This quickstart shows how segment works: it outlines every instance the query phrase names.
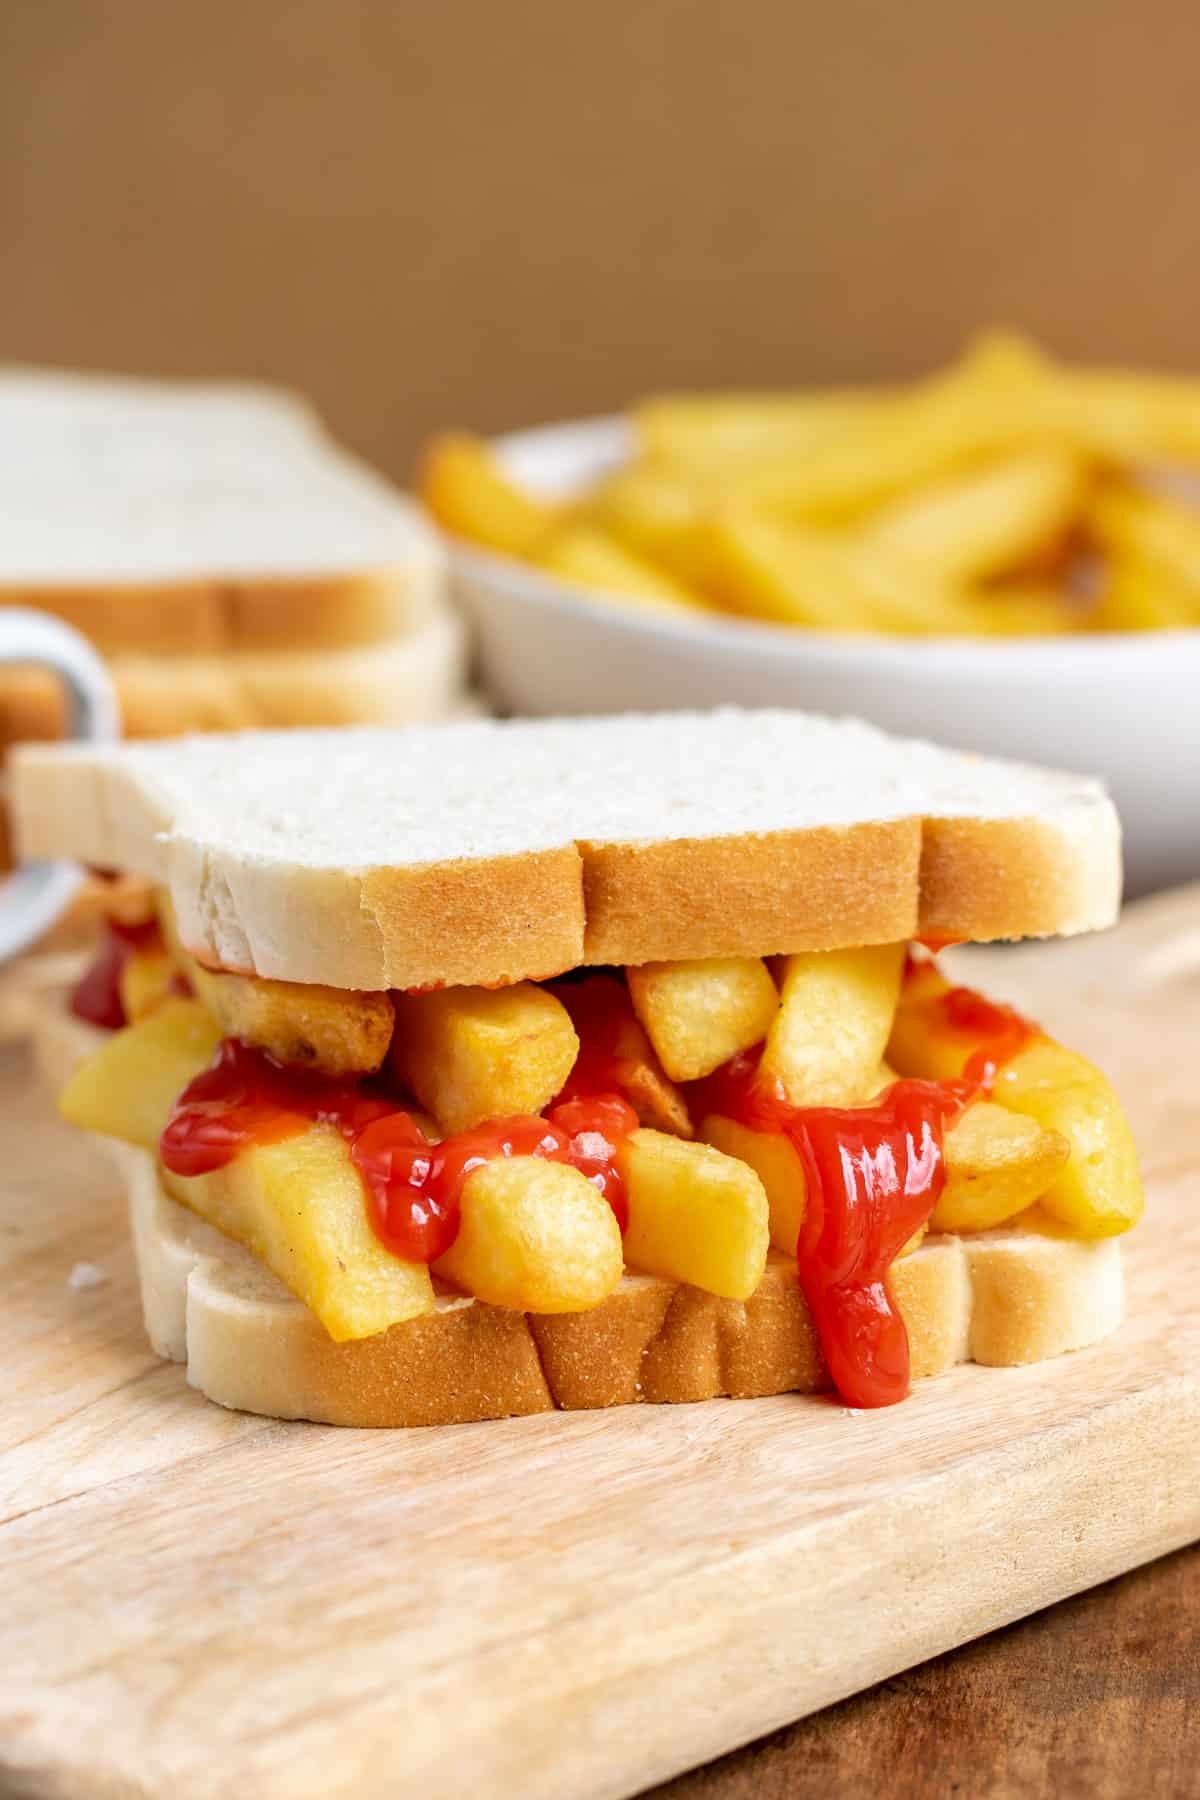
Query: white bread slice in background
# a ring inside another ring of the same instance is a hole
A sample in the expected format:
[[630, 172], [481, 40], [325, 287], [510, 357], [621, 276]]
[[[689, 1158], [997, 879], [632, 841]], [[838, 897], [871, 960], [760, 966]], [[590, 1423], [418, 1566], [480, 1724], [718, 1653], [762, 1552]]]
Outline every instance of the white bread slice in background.
[[228, 650], [340, 646], [393, 637], [427, 621], [440, 602], [443, 554], [418, 510], [379, 475], [338, 448], [307, 404], [280, 390], [249, 384], [156, 382], [21, 369], [0, 369], [0, 604], [28, 604], [56, 613], [89, 635], [102, 651], [218, 654]]
[[[792, 1259], [773, 1253], [760, 1287], [747, 1303], [728, 1301], [654, 1277], [627, 1274], [613, 1296], [588, 1312], [554, 1316], [525, 1315], [443, 1292], [433, 1313], [358, 1342], [334, 1344], [308, 1310], [255, 1258], [164, 1194], [151, 1155], [123, 1149], [119, 1161], [127, 1181], [147, 1332], [158, 1355], [187, 1364], [188, 1382], [222, 1406], [278, 1417], [373, 1427], [448, 1424], [552, 1410], [818, 1391], [828, 1384]], [[909, 1330], [914, 1377], [938, 1374], [968, 1359], [998, 1367], [1040, 1360], [1094, 1343], [1118, 1327], [1122, 1309], [1122, 1255], [1116, 1239], [1085, 1243], [1009, 1226], [968, 1239], [935, 1237], [893, 1266], [893, 1289]]]
[[733, 710], [585, 719], [199, 738], [150, 745], [22, 747], [11, 762], [18, 843], [25, 857], [67, 856], [144, 875], [170, 887], [185, 945], [209, 964], [299, 981], [370, 990], [546, 977], [580, 964], [763, 953], [898, 941], [921, 933], [977, 939], [1078, 932], [1112, 924], [1120, 898], [1120, 847], [1117, 814], [1099, 784], [890, 737], [856, 721]]
[[[465, 631], [457, 615], [442, 610], [403, 635], [381, 642], [338, 648], [227, 652], [219, 655], [167, 656], [120, 652], [108, 658], [117, 693], [123, 735], [130, 738], [167, 737], [183, 732], [426, 721], [450, 715], [462, 691], [466, 658]], [[55, 679], [39, 669], [0, 670], [0, 743], [60, 738], [65, 727], [62, 690]]]

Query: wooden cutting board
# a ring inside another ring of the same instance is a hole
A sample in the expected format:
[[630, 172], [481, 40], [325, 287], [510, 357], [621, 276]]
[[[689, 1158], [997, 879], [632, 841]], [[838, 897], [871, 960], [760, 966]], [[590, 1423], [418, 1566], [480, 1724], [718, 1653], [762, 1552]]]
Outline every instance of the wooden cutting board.
[[204, 1402], [145, 1348], [120, 1195], [101, 1151], [58, 1126], [12, 1052], [3, 1084], [3, 1455], [0, 1485], [0, 1789], [25, 1795], [154, 1797], [623, 1796], [977, 1634], [1200, 1536], [1200, 1114], [1200, 889], [1137, 908], [1117, 934], [1076, 945], [963, 954], [979, 979], [1106, 1063], [1122, 1087], [1142, 1140], [1150, 1215], [1128, 1247], [1129, 1319], [1118, 1337], [1090, 1351], [1024, 1370], [957, 1369], [889, 1412], [853, 1416], [829, 1400], [777, 1399], [570, 1415], [412, 1433], [352, 1432], [231, 1415]]

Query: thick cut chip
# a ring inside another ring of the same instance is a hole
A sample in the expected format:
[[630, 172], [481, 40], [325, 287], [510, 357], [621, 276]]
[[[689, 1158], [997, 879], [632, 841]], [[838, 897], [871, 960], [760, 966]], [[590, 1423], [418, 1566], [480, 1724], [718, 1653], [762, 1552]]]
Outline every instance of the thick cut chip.
[[782, 959], [781, 1007], [767, 1038], [762, 1063], [763, 1074], [781, 1083], [788, 1101], [797, 1106], [853, 1105], [862, 1102], [878, 1089], [880, 1066], [892, 1027], [904, 961], [904, 945], [887, 945], [860, 949], [803, 953]]
[[1135, 1141], [1119, 1100], [1104, 1074], [1083, 1056], [1048, 1039], [1038, 1037], [999, 1070], [992, 1095], [997, 1104], [1028, 1117], [1068, 1141], [1069, 1157], [1039, 1198], [1042, 1209], [1084, 1238], [1098, 1238], [1121, 1234], [1139, 1221], [1145, 1205]]
[[453, 1246], [437, 1263], [437, 1273], [488, 1304], [541, 1313], [573, 1312], [595, 1306], [617, 1287], [623, 1271], [622, 1237], [611, 1207], [578, 1169], [531, 1156], [491, 1161], [469, 1175], [462, 1189], [460, 1230]]
[[763, 960], [737, 957], [693, 961], [654, 963], [628, 969], [627, 978], [633, 1005], [667, 1074], [676, 1081], [689, 1081], [708, 1075], [734, 1055], [764, 1040], [779, 1008], [779, 993]]
[[654, 611], [687, 612], [702, 604], [701, 598], [640, 555], [628, 549], [597, 526], [574, 525], [552, 535], [537, 558], [541, 567], [569, 583], [602, 592], [617, 601]]
[[747, 1164], [758, 1175], [768, 1199], [770, 1241], [772, 1246], [794, 1256], [805, 1210], [807, 1189], [804, 1168], [799, 1155], [783, 1133], [755, 1131], [737, 1121], [715, 1114], [703, 1119], [701, 1137], [718, 1150]]
[[468, 434], [452, 433], [437, 437], [427, 450], [418, 473], [418, 493], [435, 518], [446, 530], [497, 551], [514, 556], [528, 556], [554, 523], [557, 511], [516, 486], [508, 477], [485, 442]]
[[164, 1170], [163, 1183], [171, 1195], [250, 1250], [313, 1312], [334, 1341], [363, 1338], [432, 1309], [433, 1291], [428, 1268], [393, 1256], [378, 1239], [370, 1224], [364, 1187], [342, 1134], [330, 1123], [307, 1123], [293, 1135], [270, 1144], [250, 1144], [224, 1167], [200, 1176], [182, 1177]]
[[[1080, 1054], [1038, 1034], [1003, 1062], [996, 1075], [991, 1097], [997, 1106], [1030, 1118], [1047, 1131], [1059, 1134], [1069, 1146], [1069, 1156], [1040, 1197], [1040, 1207], [1080, 1237], [1097, 1238], [1122, 1233], [1138, 1221], [1145, 1205], [1134, 1139], [1118, 1098], [1103, 1073]], [[888, 1060], [905, 1075], [937, 1080], [957, 1078], [976, 1049], [987, 1047], [947, 1021], [942, 1001], [950, 986], [933, 965], [912, 971], [903, 986], [888, 1050]]]
[[978, 580], [1008, 572], [1054, 543], [1070, 526], [1083, 490], [1084, 468], [1079, 458], [1061, 451], [1041, 450], [998, 461], [980, 470], [969, 470], [898, 499], [870, 519], [866, 530], [871, 539], [927, 563], [952, 579]]
[[580, 1046], [568, 1012], [553, 994], [529, 981], [498, 989], [450, 988], [423, 994], [395, 995], [396, 1024], [390, 1060], [397, 1073], [448, 1135], [487, 1121], [540, 1111], [562, 1090]]
[[634, 1013], [626, 986], [610, 974], [595, 974], [582, 980], [557, 983], [553, 989], [569, 1012], [581, 1043], [580, 1063], [594, 1061], [595, 1077], [591, 1084], [596, 1093], [609, 1086], [633, 1107], [641, 1125], [690, 1139], [695, 1132], [683, 1094], [666, 1075], [644, 1029]]
[[148, 1016], [114, 1033], [71, 1077], [58, 1099], [59, 1112], [71, 1124], [148, 1149], [155, 1149], [175, 1102], [182, 1089], [210, 1063], [222, 1034], [204, 1006], [192, 999], [170, 998]]
[[239, 1039], [263, 1050], [281, 1062], [335, 1076], [374, 1073], [383, 1063], [393, 1033], [393, 1008], [388, 993], [347, 991], [315, 984], [305, 984], [207, 970], [193, 963], [191, 978], [197, 994], [220, 1025], [222, 1036]]
[[132, 1023], [155, 1011], [173, 990], [178, 993], [178, 971], [173, 958], [167, 950], [137, 951], [128, 957], [120, 971], [119, 990], [125, 1019]]
[[1038, 1200], [1068, 1161], [1069, 1145], [1060, 1133], [994, 1104], [982, 1101], [973, 1104], [945, 1132], [946, 1183], [930, 1222], [934, 1231], [969, 1232], [988, 1229], [1015, 1217]]
[[768, 1199], [758, 1175], [746, 1164], [702, 1143], [692, 1143], [640, 1128], [620, 1148], [617, 1162], [627, 1187], [629, 1219], [625, 1237], [625, 1257], [632, 1267], [736, 1300], [748, 1299], [762, 1278], [769, 1241]]

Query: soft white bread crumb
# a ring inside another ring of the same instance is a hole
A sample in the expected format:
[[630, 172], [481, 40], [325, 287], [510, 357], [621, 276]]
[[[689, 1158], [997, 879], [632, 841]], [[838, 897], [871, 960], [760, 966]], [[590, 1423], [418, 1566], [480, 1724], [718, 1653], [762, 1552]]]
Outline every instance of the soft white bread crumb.
[[887, 942], [930, 931], [972, 939], [1076, 932], [1111, 924], [1120, 899], [1119, 823], [1098, 783], [894, 738], [856, 721], [734, 710], [574, 720], [478, 722], [408, 729], [213, 737], [150, 745], [25, 747], [12, 760], [17, 839], [25, 856], [64, 856], [133, 870], [169, 884], [186, 945], [211, 963], [282, 978], [369, 989], [546, 977], [585, 961], [626, 963]]

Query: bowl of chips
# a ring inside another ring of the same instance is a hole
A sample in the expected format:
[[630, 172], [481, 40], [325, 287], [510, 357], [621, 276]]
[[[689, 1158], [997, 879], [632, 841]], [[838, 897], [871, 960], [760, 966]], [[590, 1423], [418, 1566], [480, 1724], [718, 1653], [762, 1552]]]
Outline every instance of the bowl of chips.
[[903, 387], [651, 398], [624, 415], [555, 425], [486, 442], [457, 433], [434, 440], [423, 459], [418, 491], [449, 540], [457, 590], [476, 628], [485, 681], [497, 706], [541, 714], [720, 704], [783, 705], [864, 716], [891, 730], [1103, 775], [1123, 812], [1131, 886], [1142, 890], [1200, 874], [1200, 716], [1192, 701], [1200, 668], [1200, 380], [1062, 366], [1020, 339], [990, 334], [948, 369]]

